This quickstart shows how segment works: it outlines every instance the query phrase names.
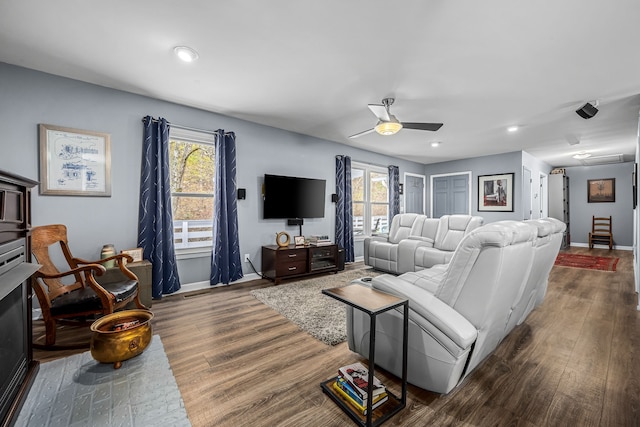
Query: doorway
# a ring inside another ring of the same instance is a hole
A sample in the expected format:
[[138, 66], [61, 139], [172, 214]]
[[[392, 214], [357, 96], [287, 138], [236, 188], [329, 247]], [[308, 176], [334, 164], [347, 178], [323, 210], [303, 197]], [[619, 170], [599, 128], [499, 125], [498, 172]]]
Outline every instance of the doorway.
[[444, 215], [457, 214], [471, 215], [471, 171], [453, 174], [431, 175], [431, 209], [430, 216], [433, 218], [439, 218]]
[[530, 169], [523, 167], [522, 195], [523, 207], [523, 219], [528, 220], [532, 219], [532, 212], [533, 214], [532, 205], [532, 173]]
[[404, 213], [412, 213], [425, 214], [425, 198], [424, 194], [426, 177], [422, 175], [405, 172], [404, 175]]

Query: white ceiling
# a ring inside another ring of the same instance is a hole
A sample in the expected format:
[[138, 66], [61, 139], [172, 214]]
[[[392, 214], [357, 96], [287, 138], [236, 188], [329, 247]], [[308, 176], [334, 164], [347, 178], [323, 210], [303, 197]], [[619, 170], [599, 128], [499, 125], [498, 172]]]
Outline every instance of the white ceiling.
[[[199, 108], [406, 159], [427, 163], [522, 150], [558, 167], [582, 164], [569, 156], [583, 150], [598, 155], [623, 154], [625, 160], [634, 160], [640, 105], [640, 1], [634, 0], [544, 0], [538, 1], [478, 0], [327, 0], [319, 1], [289, 0], [135, 0], [88, 1], [84, 0], [0, 0], [0, 61]], [[397, 98], [390, 111], [405, 122], [444, 122], [439, 132], [408, 130], [386, 137], [374, 133], [352, 140], [348, 136], [375, 126], [376, 119], [366, 106], [388, 96]], [[171, 53], [176, 45], [188, 45], [200, 53], [198, 62], [183, 64]], [[586, 102], [598, 100], [600, 112], [590, 120], [581, 119], [574, 111]], [[515, 124], [522, 126], [519, 132], [507, 133], [505, 127]], [[441, 147], [431, 148], [431, 141], [441, 141]], [[580, 140], [578, 145], [569, 145], [568, 140]]]

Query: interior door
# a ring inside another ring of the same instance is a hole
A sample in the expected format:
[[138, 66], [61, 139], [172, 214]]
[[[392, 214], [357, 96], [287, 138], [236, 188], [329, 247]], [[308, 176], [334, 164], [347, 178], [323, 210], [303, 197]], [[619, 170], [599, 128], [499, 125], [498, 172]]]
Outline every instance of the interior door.
[[539, 218], [543, 218], [548, 217], [548, 184], [547, 175], [541, 173], [540, 176], [539, 201], [539, 206], [540, 210], [539, 213]]
[[523, 191], [523, 197], [522, 195], [523, 203], [523, 219], [525, 220], [532, 219], [532, 182], [532, 177], [531, 170], [523, 166], [523, 185], [522, 183]]
[[408, 173], [404, 173], [404, 212], [409, 213], [413, 213], [424, 214], [425, 210], [424, 197], [425, 181], [426, 177], [423, 175], [417, 175]]
[[438, 218], [444, 215], [453, 214], [470, 214], [469, 174], [465, 174], [447, 175], [432, 177], [432, 217]]

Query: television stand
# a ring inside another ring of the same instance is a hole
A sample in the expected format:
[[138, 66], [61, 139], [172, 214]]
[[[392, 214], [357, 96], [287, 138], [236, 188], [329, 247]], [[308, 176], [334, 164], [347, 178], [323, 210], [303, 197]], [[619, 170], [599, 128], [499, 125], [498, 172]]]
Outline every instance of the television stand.
[[279, 247], [275, 245], [262, 246], [262, 253], [261, 268], [263, 277], [273, 280], [278, 285], [283, 278], [294, 278], [323, 273], [334, 273], [338, 271], [339, 267], [338, 257], [339, 255], [338, 246], [333, 244], [318, 246], [297, 246]]

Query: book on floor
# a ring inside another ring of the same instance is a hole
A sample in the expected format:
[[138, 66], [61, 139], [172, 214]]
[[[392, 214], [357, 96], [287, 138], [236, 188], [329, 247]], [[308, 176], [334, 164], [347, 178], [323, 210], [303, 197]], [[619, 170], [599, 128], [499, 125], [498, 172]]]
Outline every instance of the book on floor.
[[[340, 376], [351, 385], [354, 390], [363, 400], [367, 399], [368, 381], [368, 377], [369, 373], [367, 368], [357, 361], [356, 363], [340, 367], [337, 374]], [[375, 397], [387, 391], [385, 387], [379, 379], [374, 376], [373, 383], [373, 390], [372, 395]]]
[[[344, 391], [358, 404], [364, 407], [366, 407], [368, 399], [362, 399], [349, 383], [349, 382], [340, 376], [336, 380], [336, 384]], [[373, 405], [378, 403], [382, 399], [387, 396], [386, 392], [374, 396]]]
[[[367, 415], [367, 402], [360, 399], [354, 396], [355, 392], [351, 391], [351, 394], [345, 387], [345, 383], [348, 387], [348, 383], [340, 377], [333, 382], [333, 387], [336, 393], [341, 396], [354, 407], [357, 411], [363, 415]], [[381, 394], [374, 398], [374, 402], [372, 404], [372, 410], [374, 410], [383, 404], [387, 401], [389, 397], [386, 392]], [[341, 385], [340, 380], [344, 381]]]

